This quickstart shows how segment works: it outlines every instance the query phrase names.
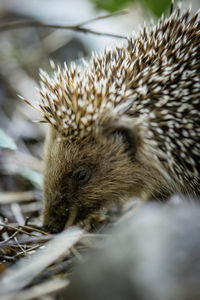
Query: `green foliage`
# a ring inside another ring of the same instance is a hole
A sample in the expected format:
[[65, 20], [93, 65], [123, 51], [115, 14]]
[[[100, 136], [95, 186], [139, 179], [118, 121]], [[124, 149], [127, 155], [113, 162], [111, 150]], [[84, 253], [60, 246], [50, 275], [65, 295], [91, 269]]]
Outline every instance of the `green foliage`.
[[16, 150], [17, 148], [17, 146], [12, 138], [10, 137], [0, 128], [0, 148], [5, 148], [13, 150]]
[[114, 12], [123, 9], [127, 4], [132, 3], [136, 0], [92, 0], [96, 5], [97, 8], [106, 10], [110, 12]]
[[171, 0], [143, 0], [147, 7], [158, 17], [160, 17], [162, 14], [163, 13], [168, 9], [171, 3]]
[[163, 13], [169, 8], [171, 1], [172, 0], [90, 0], [95, 3], [97, 8], [106, 10], [110, 12], [114, 12], [122, 9], [126, 7], [127, 5], [137, 1], [140, 3], [141, 3], [150, 10], [158, 17], [160, 17], [162, 13]]

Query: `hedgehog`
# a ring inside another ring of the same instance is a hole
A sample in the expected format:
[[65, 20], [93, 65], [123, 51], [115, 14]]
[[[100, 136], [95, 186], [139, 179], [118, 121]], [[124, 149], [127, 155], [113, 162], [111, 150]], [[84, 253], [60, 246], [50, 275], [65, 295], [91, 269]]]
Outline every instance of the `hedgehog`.
[[73, 64], [69, 67], [65, 64], [63, 69], [53, 66], [54, 72], [51, 77], [44, 71], [40, 71], [41, 83], [39, 90], [41, 101], [35, 108], [41, 112], [42, 117], [41, 121], [49, 124], [45, 145], [44, 194], [44, 226], [51, 232], [59, 232], [66, 226], [87, 220], [89, 216], [100, 213], [102, 209], [110, 207], [114, 203], [122, 203], [131, 197], [138, 197], [144, 201], [153, 200], [165, 201], [173, 193], [196, 196], [200, 193], [200, 46], [200, 30], [199, 11], [192, 15], [190, 10], [183, 12], [178, 7], [171, 10], [169, 17], [162, 17], [156, 25], [144, 26], [138, 35], [134, 34], [127, 38], [126, 44], [118, 45], [99, 54], [93, 53], [91, 60], [80, 66]]

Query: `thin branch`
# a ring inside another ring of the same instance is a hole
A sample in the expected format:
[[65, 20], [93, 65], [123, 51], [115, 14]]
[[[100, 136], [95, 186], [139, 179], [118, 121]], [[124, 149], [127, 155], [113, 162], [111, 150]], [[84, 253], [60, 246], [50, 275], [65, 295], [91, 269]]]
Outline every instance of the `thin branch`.
[[15, 258], [23, 254], [25, 254], [34, 250], [39, 249], [37, 248], [41, 247], [41, 245], [36, 245], [30, 248], [25, 250], [24, 248], [22, 252], [18, 252], [15, 256]]
[[10, 230], [21, 233], [28, 235], [37, 237], [38, 236], [32, 233], [30, 233], [26, 231], [13, 226], [2, 223], [0, 223], [0, 227], [1, 225], [2, 227], [7, 229]]
[[18, 233], [17, 231], [13, 233], [10, 237], [5, 240], [0, 242], [0, 245], [6, 244], [7, 243], [15, 237], [16, 237], [17, 234], [18, 236], [19, 231]]
[[101, 36], [105, 36], [113, 38], [127, 39], [127, 37], [122, 35], [113, 34], [109, 33], [100, 32], [90, 29], [82, 27], [91, 23], [100, 20], [112, 17], [118, 15], [122, 15], [128, 13], [124, 11], [123, 11], [115, 13], [97, 17], [83, 22], [76, 25], [62, 25], [50, 23], [47, 23], [39, 21], [34, 20], [20, 21], [11, 22], [4, 24], [0, 24], [0, 31], [3, 31], [17, 29], [31, 27], [39, 27], [48, 28], [61, 29], [65, 29], [80, 32], [86, 34], [91, 34]]
[[[20, 241], [20, 245], [24, 247], [26, 247], [30, 245], [38, 244], [42, 245], [41, 244], [45, 243], [50, 240], [53, 239], [53, 236], [48, 236], [44, 235], [46, 236], [40, 236], [28, 237], [30, 236], [23, 238], [21, 238]], [[10, 241], [5, 245], [12, 247], [18, 247], [18, 244], [13, 240], [14, 241]]]
[[44, 235], [50, 236], [51, 238], [51, 234], [48, 233], [35, 227], [24, 225], [19, 225], [19, 227], [25, 230], [27, 231], [25, 232], [33, 231], [38, 232]]
[[18, 246], [21, 250], [23, 253], [24, 255], [25, 253], [25, 251], [22, 246], [17, 239], [17, 237], [14, 237], [14, 239]]
[[108, 14], [101, 16], [95, 17], [91, 19], [84, 21], [77, 26], [82, 27], [89, 24], [97, 21], [102, 20], [113, 17], [118, 16], [124, 15], [128, 13], [126, 10], [122, 10], [120, 11]]

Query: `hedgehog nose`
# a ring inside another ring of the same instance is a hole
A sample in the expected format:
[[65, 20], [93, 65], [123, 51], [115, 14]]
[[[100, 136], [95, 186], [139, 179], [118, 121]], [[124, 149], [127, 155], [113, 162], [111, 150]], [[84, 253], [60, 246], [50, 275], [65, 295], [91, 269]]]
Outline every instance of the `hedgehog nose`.
[[50, 231], [49, 226], [47, 225], [43, 225], [42, 228], [43, 231], [49, 233]]
[[57, 226], [56, 224], [52, 225], [46, 225], [42, 226], [43, 231], [44, 231], [51, 234], [56, 234], [62, 231], [64, 229], [63, 225], [61, 228], [61, 226]]

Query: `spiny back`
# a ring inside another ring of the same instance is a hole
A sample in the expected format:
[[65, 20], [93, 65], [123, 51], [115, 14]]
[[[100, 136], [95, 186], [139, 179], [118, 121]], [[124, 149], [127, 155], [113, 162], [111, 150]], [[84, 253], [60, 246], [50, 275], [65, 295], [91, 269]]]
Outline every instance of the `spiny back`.
[[190, 185], [194, 186], [199, 183], [200, 155], [200, 31], [199, 11], [192, 17], [189, 10], [182, 15], [178, 8], [166, 19], [162, 18], [156, 26], [151, 26], [149, 29], [145, 26], [139, 36], [128, 38], [128, 45], [107, 50], [101, 55], [94, 54], [89, 64], [85, 68], [73, 66], [69, 69], [65, 66], [62, 73], [58, 67], [52, 79], [45, 72], [41, 70], [41, 102], [40, 107], [44, 121], [53, 125], [61, 135], [70, 141], [75, 140], [99, 131], [101, 122], [105, 114], [109, 116], [124, 114], [134, 119], [141, 120], [144, 141], [172, 174], [176, 174], [180, 181], [190, 181]]

